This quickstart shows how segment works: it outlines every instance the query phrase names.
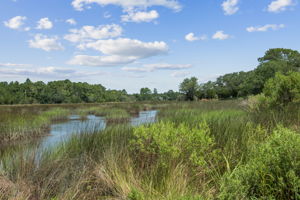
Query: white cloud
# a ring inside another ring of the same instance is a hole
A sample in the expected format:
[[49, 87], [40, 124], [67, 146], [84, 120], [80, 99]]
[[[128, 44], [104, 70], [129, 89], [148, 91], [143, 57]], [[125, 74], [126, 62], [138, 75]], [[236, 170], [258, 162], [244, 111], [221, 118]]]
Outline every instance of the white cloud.
[[142, 66], [144, 67], [123, 67], [122, 69], [123, 71], [136, 72], [152, 72], [158, 70], [178, 70], [190, 68], [193, 66], [189, 64], [175, 64], [161, 63], [157, 63], [155, 64], [146, 64]]
[[121, 26], [114, 24], [110, 24], [112, 25], [105, 25], [96, 27], [92, 26], [84, 26], [80, 29], [73, 29], [69, 30], [70, 34], [65, 35], [64, 39], [68, 40], [68, 41], [76, 43], [78, 42], [82, 42], [86, 40], [97, 39], [103, 39], [117, 37], [121, 35], [123, 31], [122, 27], [119, 27]]
[[126, 14], [121, 16], [121, 20], [124, 22], [134, 22], [138, 23], [143, 22], [150, 22], [158, 18], [159, 17], [159, 13], [155, 10], [152, 10], [148, 12], [139, 11], [137, 12], [131, 11]]
[[138, 59], [140, 58], [144, 58], [153, 56], [168, 52], [168, 47], [166, 43], [164, 42], [157, 42], [159, 41], [151, 42], [144, 42], [137, 40], [126, 38], [117, 38], [119, 39], [100, 40], [93, 42], [87, 43], [82, 45], [82, 48], [90, 48], [99, 51], [104, 54], [110, 55], [114, 55], [130, 57], [134, 57]]
[[106, 55], [102, 56], [98, 56], [78, 55], [69, 61], [69, 64], [75, 65], [104, 66], [111, 66], [122, 65], [134, 62], [136, 60], [164, 54], [168, 52], [168, 47], [166, 43], [157, 41], [153, 42], [142, 42], [142, 41], [125, 38], [117, 38], [119, 39], [100, 40], [79, 45], [81, 49], [85, 49], [90, 48], [98, 51]]
[[172, 73], [171, 74], [172, 77], [180, 78], [187, 77], [189, 74], [190, 76], [190, 73], [185, 71], [176, 71]]
[[268, 6], [268, 9], [266, 9], [270, 12], [278, 12], [285, 11], [288, 7], [293, 6], [296, 4], [293, 0], [276, 0], [272, 1]]
[[159, 63], [157, 64], [148, 64], [144, 65], [144, 67], [156, 70], [158, 69], [167, 70], [174, 70], [190, 68], [193, 66], [189, 64], [173, 64], [163, 63]]
[[224, 11], [224, 14], [227, 15], [232, 15], [236, 13], [239, 9], [238, 5], [239, 1], [240, 0], [227, 0], [222, 3], [222, 7]]
[[79, 71], [72, 69], [58, 67], [48, 66], [50, 67], [30, 68], [5, 68], [7, 69], [0, 68], [0, 72], [1, 76], [11, 76], [15, 78], [16, 76], [23, 77], [35, 77], [42, 78], [40, 77], [51, 78], [60, 78], [64, 79], [69, 78], [73, 78], [75, 77], [80, 78], [90, 76], [97, 76], [105, 74], [102, 72], [95, 72]]
[[76, 20], [75, 20], [72, 18], [68, 19], [67, 18], [66, 23], [67, 23], [71, 25], [76, 25], [77, 24]]
[[249, 32], [265, 32], [269, 30], [278, 30], [283, 28], [286, 26], [283, 24], [266, 24], [268, 25], [260, 26], [255, 26], [257, 27], [252, 26], [245, 29]]
[[113, 56], [98, 56], [80, 55], [75, 55], [71, 60], [67, 62], [67, 64], [74, 65], [88, 66], [92, 66], [105, 67], [122, 65], [130, 63], [135, 61], [136, 60], [135, 58], [112, 55]]
[[0, 63], [0, 67], [19, 67], [30, 66], [27, 64], [23, 64], [9, 63]]
[[201, 37], [197, 37], [193, 34], [195, 33], [190, 33], [186, 35], [185, 38], [186, 40], [191, 42], [199, 40], [206, 40], [207, 38], [207, 36], [205, 35], [199, 36]]
[[[10, 19], [9, 20], [4, 22], [4, 25], [9, 28], [11, 29], [18, 30], [22, 30], [22, 26], [24, 25], [24, 21], [28, 18], [24, 16], [17, 16], [15, 17], [14, 17]], [[29, 30], [29, 27], [28, 27], [24, 29], [25, 31]]]
[[115, 5], [120, 6], [124, 9], [133, 8], [143, 8], [141, 9], [147, 8], [153, 6], [161, 6], [169, 8], [174, 10], [177, 11], [181, 10], [181, 6], [178, 1], [174, 0], [73, 0], [72, 4], [75, 9], [80, 11], [84, 10], [85, 5], [93, 4], [94, 3], [98, 4], [102, 6], [111, 5]]
[[37, 25], [36, 29], [52, 29], [53, 25], [53, 23], [48, 19], [50, 18], [41, 18], [37, 23]]
[[36, 34], [33, 40], [29, 40], [29, 46], [32, 48], [36, 48], [41, 49], [47, 51], [59, 50], [63, 50], [64, 48], [61, 43], [58, 42], [58, 37], [50, 37], [40, 34]]
[[225, 40], [230, 38], [230, 35], [224, 33], [224, 31], [217, 31], [212, 37], [213, 39], [220, 40]]
[[195, 33], [190, 33], [186, 35], [185, 38], [187, 41], [195, 41], [200, 39], [193, 34]]

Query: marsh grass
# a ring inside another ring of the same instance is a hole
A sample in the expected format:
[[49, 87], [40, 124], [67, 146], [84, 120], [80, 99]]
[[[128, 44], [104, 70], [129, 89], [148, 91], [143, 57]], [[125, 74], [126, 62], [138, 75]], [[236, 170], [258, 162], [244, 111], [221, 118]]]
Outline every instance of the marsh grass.
[[7, 112], [3, 111], [1, 112], [0, 127], [0, 143], [2, 143], [19, 140], [32, 138], [39, 137], [43, 135], [47, 134], [50, 124], [55, 121], [59, 121], [66, 120], [70, 112], [69, 110], [60, 108], [52, 108], [52, 109], [45, 111], [36, 110], [30, 111], [23, 110], [11, 112]]
[[[282, 177], [290, 177], [296, 192], [298, 185], [298, 169], [293, 168], [293, 158], [299, 154], [293, 154], [293, 148], [297, 146], [298, 136], [285, 129], [275, 129], [279, 124], [291, 128], [299, 125], [299, 111], [294, 107], [289, 108], [289, 112], [275, 111], [250, 111], [240, 100], [232, 101], [180, 102], [148, 106], [152, 108], [159, 108], [158, 123], [139, 127], [132, 127], [126, 124], [109, 124], [104, 131], [95, 131], [87, 130], [52, 149], [44, 150], [37, 166], [34, 154], [20, 154], [16, 157], [6, 156], [1, 157], [0, 181], [4, 180], [13, 190], [17, 188], [20, 195], [26, 199], [92, 199], [167, 200], [198, 200], [223, 198], [224, 199], [250, 199], [255, 196], [247, 196], [247, 188], [261, 187], [262, 194], [269, 194], [268, 187], [260, 184], [260, 177], [267, 177], [256, 164], [256, 159], [269, 170], [278, 169], [271, 177], [279, 177], [280, 169], [287, 169], [297, 171]], [[99, 112], [114, 107], [113, 111], [106, 111], [106, 115], [122, 115], [124, 109], [128, 115], [131, 104], [114, 106], [110, 105], [79, 108]], [[205, 142], [194, 136], [201, 133], [204, 138], [208, 137], [212, 142], [208, 150], [204, 148], [207, 143], [193, 148], [194, 144]], [[279, 192], [291, 182], [283, 180], [283, 187], [275, 183], [275, 179], [267, 184], [276, 186]], [[282, 153], [278, 153], [283, 148], [288, 154], [291, 162], [284, 162], [285, 158]], [[9, 193], [1, 199], [13, 199], [13, 195]], [[269, 159], [265, 163], [264, 152], [270, 153]], [[255, 198], [268, 199], [266, 195], [256, 195]], [[239, 185], [240, 176], [244, 176], [244, 181]], [[282, 139], [286, 140], [292, 135], [290, 142], [280, 141]], [[293, 199], [288, 193], [284, 199]], [[239, 193], [238, 188], [246, 189]], [[257, 182], [251, 182], [253, 176]], [[206, 128], [199, 126], [206, 123]], [[278, 130], [274, 136], [274, 129]], [[268, 113], [275, 112], [274, 116]], [[268, 162], [273, 164], [268, 167]], [[200, 151], [203, 146], [204, 152]]]

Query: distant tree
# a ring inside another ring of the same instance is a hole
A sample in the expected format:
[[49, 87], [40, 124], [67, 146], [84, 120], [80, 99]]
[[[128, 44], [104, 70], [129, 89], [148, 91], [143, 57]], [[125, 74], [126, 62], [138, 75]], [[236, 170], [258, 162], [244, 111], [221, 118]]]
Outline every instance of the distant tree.
[[211, 99], [218, 98], [217, 91], [216, 83], [214, 82], [210, 81], [204, 84], [201, 84], [200, 87], [198, 94], [198, 97], [202, 99], [202, 98], [207, 99]]
[[142, 101], [148, 101], [152, 100], [152, 93], [151, 89], [150, 89], [146, 87], [145, 88], [141, 88], [140, 91], [140, 95], [139, 100]]
[[192, 101], [196, 99], [196, 94], [199, 87], [198, 83], [198, 79], [195, 77], [190, 77], [192, 78], [187, 78], [183, 80], [183, 81], [180, 85], [180, 92], [184, 94], [185, 96], [185, 100]]
[[131, 95], [127, 94], [126, 90], [106, 90], [102, 85], [98, 84], [95, 85], [81, 82], [76, 83], [69, 80], [57, 81], [52, 81], [45, 84], [43, 81], [33, 82], [28, 78], [24, 83], [14, 82], [6, 83], [8, 82], [0, 82], [0, 104], [23, 104], [38, 103], [42, 104], [61, 103], [95, 103], [111, 101], [133, 101]]
[[161, 100], [161, 94], [160, 96], [156, 88], [153, 89], [152, 100], [157, 101]]
[[176, 92], [172, 91], [174, 90], [169, 90], [169, 91], [162, 94], [162, 98], [163, 100], [172, 101], [178, 100], [180, 93]]

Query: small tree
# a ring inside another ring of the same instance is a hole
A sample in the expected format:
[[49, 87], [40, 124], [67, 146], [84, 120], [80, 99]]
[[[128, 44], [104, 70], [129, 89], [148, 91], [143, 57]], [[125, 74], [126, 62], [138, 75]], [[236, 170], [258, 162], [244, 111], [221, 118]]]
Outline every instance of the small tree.
[[152, 93], [151, 89], [150, 89], [146, 87], [147, 88], [141, 88], [140, 91], [140, 100], [143, 101], [147, 101], [152, 100]]
[[191, 77], [190, 79], [188, 78], [184, 79], [184, 80], [180, 85], [180, 92], [184, 94], [185, 96], [185, 100], [191, 101], [195, 100], [197, 91], [199, 87], [198, 83], [198, 79], [195, 77]]

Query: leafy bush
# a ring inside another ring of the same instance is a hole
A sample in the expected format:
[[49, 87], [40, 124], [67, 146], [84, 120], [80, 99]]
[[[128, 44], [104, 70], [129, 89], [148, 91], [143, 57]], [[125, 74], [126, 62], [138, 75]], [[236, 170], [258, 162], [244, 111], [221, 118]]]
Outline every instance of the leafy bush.
[[268, 139], [267, 141], [261, 144], [250, 153], [249, 161], [238, 167], [230, 174], [225, 175], [225, 177], [221, 182], [221, 192], [219, 198], [222, 199], [300, 199], [300, 136], [291, 130], [285, 128], [279, 127]]
[[284, 75], [280, 73], [276, 73], [275, 77], [268, 80], [266, 84], [265, 83], [264, 93], [267, 98], [268, 101], [271, 106], [284, 106], [292, 102], [300, 102], [300, 73], [298, 72], [291, 72], [286, 75]]
[[259, 112], [264, 110], [268, 108], [269, 106], [267, 100], [267, 99], [264, 94], [260, 94], [253, 96], [249, 96], [247, 100], [247, 107], [250, 112]]
[[151, 164], [151, 162], [159, 161], [163, 165], [167, 164], [168, 161], [172, 161], [176, 160], [180, 161], [184, 161], [194, 166], [207, 166], [206, 160], [211, 157], [213, 153], [214, 140], [208, 135], [210, 131], [206, 123], [200, 123], [197, 127], [191, 128], [185, 124], [179, 124], [177, 127], [175, 123], [169, 122], [160, 122], [149, 126], [142, 126], [135, 128], [133, 133], [134, 137], [131, 141], [131, 148], [137, 153], [137, 157], [143, 160], [148, 160], [148, 164]]

